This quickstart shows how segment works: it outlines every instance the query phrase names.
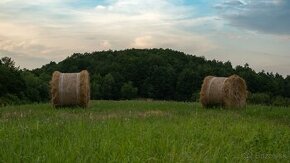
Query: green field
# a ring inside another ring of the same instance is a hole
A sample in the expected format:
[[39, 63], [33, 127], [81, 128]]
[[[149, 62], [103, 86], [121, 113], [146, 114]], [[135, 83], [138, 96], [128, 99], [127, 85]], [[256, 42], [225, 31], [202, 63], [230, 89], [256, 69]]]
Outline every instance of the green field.
[[290, 161], [290, 108], [286, 108], [259, 106], [248, 106], [245, 110], [202, 109], [199, 103], [166, 102], [160, 101], [93, 101], [89, 109], [54, 109], [48, 104], [13, 106], [0, 108], [0, 162], [108, 162], [182, 162], [205, 161], [250, 161], [254, 160], [269, 161]]

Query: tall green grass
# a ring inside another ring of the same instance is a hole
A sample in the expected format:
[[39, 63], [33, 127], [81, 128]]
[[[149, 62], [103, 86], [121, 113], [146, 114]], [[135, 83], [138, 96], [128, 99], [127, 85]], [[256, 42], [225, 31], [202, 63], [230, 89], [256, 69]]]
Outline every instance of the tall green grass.
[[0, 162], [127, 162], [182, 162], [205, 161], [251, 161], [255, 160], [266, 161], [288, 161], [290, 157], [290, 108], [269, 107], [261, 106], [249, 106], [244, 110], [202, 109], [200, 105], [196, 103], [166, 102], [160, 101], [93, 101], [89, 109], [70, 108], [54, 109], [48, 104], [25, 105], [0, 108]]

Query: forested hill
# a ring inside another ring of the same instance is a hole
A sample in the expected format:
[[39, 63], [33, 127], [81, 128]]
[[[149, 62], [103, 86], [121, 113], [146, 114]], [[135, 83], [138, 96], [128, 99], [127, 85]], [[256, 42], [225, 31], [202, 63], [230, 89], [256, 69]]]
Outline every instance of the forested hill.
[[272, 96], [279, 96], [290, 97], [290, 76], [285, 79], [280, 75], [262, 72], [257, 73], [246, 64], [243, 66], [238, 66], [233, 68], [230, 62], [220, 62], [215, 60], [211, 61], [204, 58], [186, 54], [168, 49], [131, 49], [120, 51], [108, 51], [79, 54], [74, 54], [58, 64], [51, 63], [33, 71], [38, 76], [44, 73], [50, 75], [53, 71], [58, 70], [62, 72], [77, 72], [81, 70], [86, 69], [91, 73], [92, 97], [96, 99], [118, 99], [122, 98], [122, 86], [127, 83], [138, 89], [138, 97], [158, 99], [175, 100], [189, 100], [197, 97], [204, 77], [209, 75], [224, 76], [228, 76], [233, 74], [237, 74], [244, 78], [248, 85], [249, 91], [253, 93], [260, 92], [266, 93]]
[[[238, 74], [246, 80], [250, 92], [254, 94], [257, 102], [271, 103], [277, 96], [279, 100], [287, 101], [290, 96], [290, 75], [286, 79], [281, 76], [282, 75], [262, 72], [257, 73], [246, 64], [243, 66], [232, 67], [231, 62], [222, 62], [214, 60], [207, 60], [204, 58], [186, 54], [168, 49], [130, 49], [119, 51], [105, 51], [81, 54], [75, 54], [58, 63], [52, 62], [40, 68], [31, 71], [19, 70], [22, 73], [28, 73], [25, 75], [21, 75], [26, 84], [23, 88], [21, 95], [12, 93], [19, 98], [28, 97], [27, 100], [32, 101], [49, 100], [48, 96], [49, 88], [48, 83], [51, 78], [52, 72], [56, 70], [63, 72], [78, 72], [84, 69], [89, 71], [91, 78], [91, 95], [93, 99], [119, 99], [142, 98], [146, 98], [166, 100], [180, 100], [185, 101], [192, 100], [196, 100], [204, 77], [209, 75], [222, 76], [228, 76], [234, 74]], [[29, 80], [26, 76], [30, 76]], [[38, 98], [35, 97], [37, 94]]]

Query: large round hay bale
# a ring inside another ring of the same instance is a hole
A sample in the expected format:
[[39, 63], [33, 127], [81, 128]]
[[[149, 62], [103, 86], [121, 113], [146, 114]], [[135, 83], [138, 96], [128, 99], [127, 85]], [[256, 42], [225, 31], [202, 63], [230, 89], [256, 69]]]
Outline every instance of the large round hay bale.
[[89, 75], [88, 71], [84, 70], [79, 73], [62, 73], [58, 71], [53, 72], [51, 83], [50, 81], [51, 87], [51, 97], [52, 105], [55, 107], [70, 106], [74, 106], [87, 107], [90, 99], [90, 90]]
[[228, 78], [224, 77], [220, 77], [208, 76], [204, 79], [202, 86], [202, 88], [200, 94], [200, 101], [203, 106], [203, 107], [222, 106], [232, 108], [240, 108], [246, 106], [247, 90], [246, 81], [237, 75], [233, 75], [229, 77]]

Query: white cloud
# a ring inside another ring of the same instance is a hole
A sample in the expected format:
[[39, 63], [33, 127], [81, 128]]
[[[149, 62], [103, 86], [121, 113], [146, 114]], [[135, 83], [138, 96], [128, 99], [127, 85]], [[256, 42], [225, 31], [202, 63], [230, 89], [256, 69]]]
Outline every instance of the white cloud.
[[102, 5], [98, 5], [94, 8], [97, 10], [103, 10], [108, 9], [104, 6]]
[[26, 38], [33, 37], [34, 37], [37, 35], [38, 31], [38, 27], [35, 26], [31, 24], [23, 25], [20, 24], [10, 23], [9, 20], [3, 21], [3, 19], [0, 23], [0, 36], [4, 36], [8, 38], [12, 38], [18, 40], [22, 40]]
[[100, 44], [100, 49], [103, 50], [107, 50], [111, 48], [112, 47], [111, 43], [107, 40], [103, 40]]
[[1, 20], [0, 25], [0, 35], [5, 41], [0, 42], [0, 50], [8, 52], [37, 57], [42, 57], [53, 60], [59, 60], [63, 59], [74, 52], [86, 52], [98, 50], [117, 49], [121, 49], [133, 47], [138, 48], [162, 47], [194, 52], [211, 50], [216, 45], [207, 38], [191, 31], [184, 31], [180, 25], [182, 23], [183, 27], [192, 28], [208, 23], [213, 22], [214, 17], [183, 19], [190, 13], [195, 12], [193, 7], [182, 6], [174, 4], [167, 0], [161, 0], [157, 1], [153, 0], [144, 1], [140, 0], [122, 0], [108, 1], [104, 4], [99, 4], [91, 8], [73, 8], [65, 5], [71, 0], [41, 0], [37, 1], [31, 0], [24, 1], [12, 0], [5, 0], [0, 7], [1, 12], [0, 16]]
[[133, 48], [152, 48], [153, 45], [152, 38], [151, 36], [140, 36], [142, 37], [137, 37], [131, 45]]
[[[95, 6], [87, 7], [66, 6], [72, 2], [76, 2], [81, 0], [28, 0], [24, 1], [16, 0], [0, 0], [0, 56], [9, 55], [14, 56], [16, 63], [20, 64], [24, 67], [34, 68], [39, 66], [50, 60], [59, 61], [75, 52], [87, 52], [111, 49], [115, 50], [129, 48], [169, 48], [182, 51], [191, 54], [204, 55], [208, 58], [213, 59], [226, 60], [230, 59], [237, 64], [243, 64], [250, 61], [258, 67], [262, 67], [262, 64], [269, 64], [269, 61], [280, 62], [273, 57], [260, 57], [253, 52], [247, 55], [244, 55], [245, 50], [242, 48], [260, 51], [271, 51], [272, 54], [278, 54], [282, 55], [290, 50], [285, 46], [289, 41], [289, 36], [282, 36], [274, 39], [281, 40], [285, 42], [274, 46], [273, 42], [270, 38], [266, 40], [257, 36], [234, 30], [230, 31], [225, 22], [226, 18], [217, 15], [199, 16], [194, 6], [189, 6], [179, 5], [171, 0], [108, 0], [104, 3], [95, 4]], [[236, 6], [234, 13], [242, 12], [245, 5], [249, 5], [250, 0], [230, 0], [223, 4], [219, 8]], [[285, 5], [285, 1], [281, 0], [269, 0], [272, 4], [281, 5]], [[276, 70], [285, 70], [285, 68], [272, 67]], [[276, 49], [285, 49], [276, 53]], [[284, 65], [289, 64], [285, 61]], [[256, 62], [253, 62], [253, 57]]]

